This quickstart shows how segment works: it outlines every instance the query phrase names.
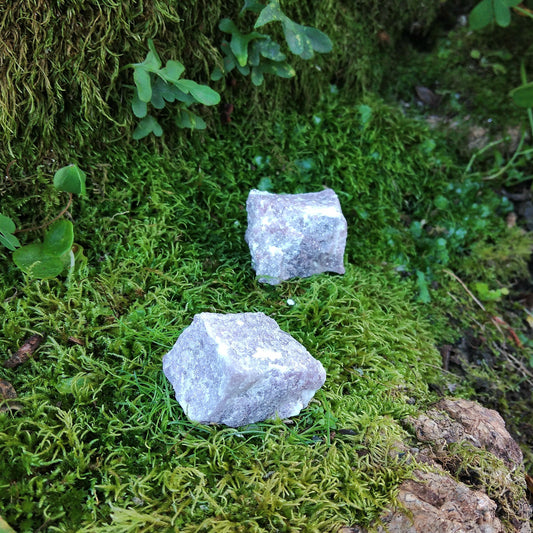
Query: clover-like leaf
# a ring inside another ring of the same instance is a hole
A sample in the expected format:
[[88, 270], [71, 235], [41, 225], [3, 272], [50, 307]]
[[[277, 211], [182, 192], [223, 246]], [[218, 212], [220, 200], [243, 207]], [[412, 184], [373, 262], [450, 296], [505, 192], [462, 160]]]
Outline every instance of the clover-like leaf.
[[262, 9], [256, 22], [254, 25], [254, 28], [258, 28], [263, 26], [268, 23], [275, 21], [283, 21], [288, 18], [282, 11], [279, 4], [279, 0], [272, 0]]
[[493, 22], [494, 16], [492, 6], [492, 0], [483, 0], [475, 6], [470, 13], [469, 18], [469, 25], [472, 30], [478, 30], [488, 25]]
[[160, 125], [152, 115], [148, 115], [140, 121], [133, 133], [132, 136], [134, 140], [139, 140], [147, 136], [151, 133], [158, 137], [162, 136], [163, 131]]
[[48, 255], [59, 256], [66, 254], [71, 250], [73, 244], [74, 238], [73, 224], [69, 221], [65, 219], [61, 219], [52, 224], [52, 225], [45, 235], [42, 247], [44, 253]]
[[495, 22], [500, 26], [505, 27], [509, 25], [511, 18], [510, 7], [513, 7], [519, 4], [521, 0], [481, 0], [472, 10], [469, 16], [469, 25], [472, 30], [479, 30], [486, 26]]
[[522, 85], [514, 89], [510, 93], [510, 95], [516, 105], [527, 108], [533, 108], [533, 81]]
[[[224, 57], [224, 69], [225, 73], [228, 73], [232, 71], [237, 65], [237, 61], [230, 49], [229, 54]], [[229, 48], [229, 43], [228, 46]]]
[[510, 24], [511, 18], [511, 14], [509, 8], [503, 0], [493, 0], [494, 15], [497, 24], [502, 27], [506, 27]]
[[177, 61], [173, 60], [169, 60], [164, 68], [160, 70], [156, 73], [160, 77], [165, 81], [169, 83], [174, 83], [178, 81], [183, 73], [185, 69], [184, 65]]
[[250, 66], [255, 67], [259, 65], [260, 61], [260, 52], [258, 47], [259, 43], [259, 41], [255, 41], [250, 47], [249, 51], [248, 60]]
[[138, 93], [139, 99], [144, 102], [150, 102], [152, 94], [152, 85], [150, 72], [140, 67], [136, 67], [134, 71], [134, 79]]
[[148, 107], [146, 102], [141, 101], [138, 96], [138, 92], [136, 87], [134, 87], [134, 95], [131, 104], [134, 115], [138, 118], [143, 118], [146, 116]]
[[86, 191], [86, 175], [77, 165], [71, 164], [60, 169], [55, 173], [53, 183], [56, 189], [74, 194], [85, 195]]
[[233, 34], [234, 33], [240, 33], [237, 27], [231, 19], [225, 18], [219, 22], [219, 29], [224, 32], [227, 33]]
[[244, 66], [244, 67], [238, 64], [237, 63], [236, 67], [239, 72], [244, 76], [248, 76], [250, 73], [250, 67], [247, 65]]
[[246, 65], [248, 57], [248, 46], [250, 42], [256, 39], [260, 39], [264, 38], [264, 35], [257, 32], [252, 32], [248, 34], [233, 34], [230, 42], [230, 46], [232, 51], [237, 59], [239, 65], [243, 67]]
[[[44, 279], [56, 277], [64, 270], [67, 264], [65, 256], [59, 256], [47, 253], [41, 243], [32, 243], [16, 250], [13, 254], [13, 261], [22, 271], [38, 279]], [[69, 251], [66, 255], [68, 257]]]
[[187, 94], [191, 94], [197, 102], [207, 105], [217, 105], [220, 101], [220, 94], [209, 87], [208, 86], [199, 84], [191, 80], [182, 79], [175, 84], [177, 88]]
[[180, 128], [201, 129], [205, 129], [206, 125], [205, 121], [200, 117], [190, 111], [186, 109], [181, 109], [176, 118], [176, 123]]
[[220, 67], [215, 67], [212, 72], [210, 78], [213, 81], [219, 81], [224, 75], [224, 74]]
[[[165, 107], [165, 103], [164, 94], [166, 90], [167, 83], [161, 78], [157, 78], [154, 83], [152, 90], [152, 94], [150, 102], [155, 109], [162, 109]], [[138, 118], [143, 118], [142, 116]]]
[[140, 64], [135, 64], [141, 66], [146, 70], [150, 72], [157, 72], [161, 67], [161, 61], [152, 39], [148, 40], [149, 51], [144, 61]]
[[292, 66], [285, 62], [275, 62], [267, 60], [260, 65], [261, 70], [265, 73], [274, 74], [280, 77], [285, 78], [291, 78], [295, 76], [296, 72]]
[[273, 61], [286, 61], [286, 55], [281, 52], [281, 48], [279, 44], [271, 39], [269, 38], [256, 43], [261, 55], [264, 57]]
[[299, 56], [303, 59], [310, 59], [314, 56], [312, 44], [305, 32], [305, 27], [296, 23], [289, 19], [286, 19], [283, 23], [283, 29], [286, 41], [289, 48], [292, 53]]
[[321, 53], [327, 53], [331, 52], [333, 46], [331, 40], [326, 34], [319, 30], [315, 28], [306, 26], [302, 26], [303, 31], [310, 43], [314, 51]]
[[252, 83], [256, 86], [260, 86], [263, 83], [264, 79], [263, 70], [259, 67], [253, 67], [251, 71], [251, 79]]
[[219, 24], [219, 29], [232, 35], [230, 42], [230, 48], [240, 66], [243, 67], [247, 64], [248, 58], [248, 44], [253, 40], [266, 38], [266, 36], [258, 32], [253, 32], [246, 34], [241, 33], [235, 24], [230, 19], [224, 18]]

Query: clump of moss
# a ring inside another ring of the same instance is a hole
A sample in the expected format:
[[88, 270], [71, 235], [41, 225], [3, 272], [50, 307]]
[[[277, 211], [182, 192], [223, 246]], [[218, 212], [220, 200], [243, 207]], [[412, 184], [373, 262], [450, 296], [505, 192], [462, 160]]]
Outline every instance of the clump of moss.
[[[27, 162], [26, 171], [42, 159], [51, 148], [66, 158], [96, 150], [103, 151], [106, 145], [130, 138], [134, 121], [129, 108], [131, 72], [122, 70], [125, 65], [142, 60], [146, 54], [148, 39], [153, 39], [162, 57], [182, 61], [190, 78], [198, 82], [208, 82], [210, 74], [221, 57], [218, 47], [223, 35], [218, 29], [218, 22], [225, 17], [237, 19], [242, 2], [188, 2], [172, 5], [162, 0], [147, 0], [141, 9], [129, 3], [119, 6], [93, 1], [70, 0], [59, 8], [43, 0], [36, 1], [20, 0], [6, 11], [0, 22], [3, 37], [0, 52], [4, 58], [0, 87], [0, 126], [6, 134], [4, 145], [0, 150], [0, 165], [3, 169], [11, 158]], [[283, 7], [294, 20], [317, 27], [330, 35], [335, 43], [334, 51], [327, 59], [315, 58], [312, 64], [297, 64], [300, 75], [295, 81], [272, 80], [257, 93], [246, 79], [227, 91], [224, 100], [240, 109], [252, 109], [256, 120], [299, 101], [300, 106], [313, 105], [322, 92], [325, 79], [357, 90], [373, 88], [382, 76], [380, 43], [377, 35], [381, 27], [386, 26], [391, 35], [398, 34], [416, 19], [427, 25], [435, 17], [438, 2], [429, 3], [421, 16], [417, 1], [400, 2], [390, 0], [377, 7], [371, 2], [361, 0], [354, 5], [344, 3], [287, 0]], [[223, 92], [223, 82], [214, 87]], [[175, 129], [170, 121], [165, 131]]]
[[[451, 299], [446, 293], [453, 282], [439, 273], [443, 263], [428, 255], [423, 263], [433, 269], [438, 286], [429, 288], [433, 306], [420, 303], [415, 271], [421, 263], [416, 236], [400, 213], [414, 218], [433, 211], [436, 191], [445, 191], [450, 178], [462, 182], [457, 166], [441, 164], [451, 155], [436, 143], [428, 153], [428, 129], [371, 97], [352, 105], [332, 93], [308, 115], [287, 113], [259, 126], [231, 124], [228, 128], [180, 141], [180, 150], [157, 153], [147, 146], [113, 146], [84, 160], [90, 201], [81, 201], [72, 215], [86, 257], [68, 279], [33, 281], [16, 270], [0, 250], [0, 345], [6, 354], [15, 349], [30, 332], [46, 333], [48, 339], [25, 367], [0, 371], [15, 387], [24, 410], [16, 414], [1, 413], [0, 446], [8, 452], [0, 456], [0, 500], [5, 518], [21, 532], [39, 529], [97, 531], [181, 530], [260, 531], [303, 528], [333, 532], [343, 525], [366, 524], [377, 517], [415, 466], [388, 452], [406, 437], [400, 421], [424, 408], [434, 398], [426, 384], [441, 382], [441, 360], [435, 345], [443, 330]], [[161, 358], [197, 312], [261, 311], [270, 315], [326, 366], [328, 381], [307, 409], [289, 423], [278, 420], [236, 429], [191, 424], [185, 417], [161, 371]], [[324, 275], [265, 287], [256, 282], [243, 236], [246, 223], [245, 201], [249, 190], [262, 184], [277, 192], [314, 191], [328, 185], [337, 192], [350, 229], [346, 252], [346, 275]], [[511, 235], [497, 210], [486, 215], [490, 238], [499, 240]], [[460, 253], [454, 253], [446, 266], [459, 271], [463, 265]], [[495, 198], [482, 184], [476, 194], [488, 202]], [[9, 198], [6, 206], [16, 212], [16, 197]], [[440, 209], [444, 221], [454, 215]], [[408, 262], [399, 263], [398, 249]]]

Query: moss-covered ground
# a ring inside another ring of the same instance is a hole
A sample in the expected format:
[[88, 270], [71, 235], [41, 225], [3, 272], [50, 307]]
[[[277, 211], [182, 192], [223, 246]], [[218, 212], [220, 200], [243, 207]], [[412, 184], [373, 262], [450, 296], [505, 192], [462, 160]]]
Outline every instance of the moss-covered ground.
[[[401, 421], [433, 400], [427, 384], [441, 382], [438, 342], [455, 339], [443, 310], [455, 299], [465, 300], [462, 287], [441, 270], [462, 268], [462, 257], [474, 245], [504, 241], [520, 270], [528, 237], [504, 224], [509, 205], [489, 189], [466, 179], [437, 140], [432, 143], [428, 129], [375, 99], [348, 106], [334, 93], [309, 116], [291, 114], [255, 130], [232, 126], [182, 141], [181, 151], [154, 153], [147, 147], [112, 149], [79, 164], [89, 172], [89, 194], [72, 208], [77, 243], [83, 247], [85, 257], [67, 277], [39, 282], [22, 276], [3, 251], [1, 266], [2, 352], [8, 356], [32, 333], [47, 335], [44, 344], [26, 365], [0, 373], [16, 388], [23, 411], [0, 413], [1, 500], [4, 518], [20, 531], [334, 531], [343, 525], [367, 523], [382, 511], [414, 466], [389, 453], [397, 442], [409, 439]], [[162, 373], [161, 358], [195, 314], [204, 311], [228, 312], [261, 311], [272, 317], [324, 364], [329, 377], [308, 408], [291, 422], [273, 421], [236, 429], [198, 425], [187, 421]], [[327, 185], [338, 193], [349, 227], [345, 276], [324, 274], [271, 287], [256, 283], [244, 237], [247, 191], [260, 185], [276, 192], [316, 191]], [[433, 233], [414, 224], [423, 218], [448, 230]], [[494, 282], [489, 266], [479, 279]]]
[[[417, 465], [396, 452], [399, 442], [415, 442], [403, 420], [422, 411], [443, 393], [479, 398], [502, 410], [532, 401], [527, 372], [531, 372], [532, 344], [528, 337], [528, 313], [516, 294], [523, 288], [533, 238], [506, 220], [514, 205], [477, 174], [467, 173], [465, 155], [442, 134], [370, 94], [361, 99], [334, 87], [308, 114], [276, 113], [261, 123], [237, 113], [234, 122], [190, 135], [184, 134], [165, 146], [151, 142], [115, 144], [75, 161], [88, 173], [88, 194], [69, 210], [75, 225], [75, 239], [83, 253], [69, 275], [46, 281], [30, 279], [15, 268], [6, 249], [0, 248], [0, 350], [5, 360], [34, 332], [46, 339], [26, 364], [14, 369], [0, 368], [0, 376], [16, 388], [20, 409], [0, 411], [0, 515], [19, 532], [257, 531], [337, 531], [343, 526], [370, 524], [394, 498], [398, 487]], [[307, 408], [290, 421], [275, 420], [236, 429], [194, 424], [185, 418], [162, 371], [162, 358], [197, 312], [263, 311], [306, 347], [326, 368], [328, 379]], [[251, 187], [286, 193], [318, 191], [326, 186], [336, 190], [349, 226], [344, 275], [323, 274], [270, 287], [256, 282], [245, 240], [247, 195]], [[26, 227], [54, 217], [66, 203], [50, 186], [54, 170], [68, 162], [53, 154], [28, 175], [13, 163], [2, 185], [2, 212]], [[463, 362], [460, 376], [445, 370], [439, 347], [466, 343], [476, 355]], [[526, 451], [531, 440], [517, 419], [513, 429]], [[525, 412], [517, 410], [508, 417], [508, 424]], [[482, 300], [483, 312], [472, 296]], [[525, 466], [533, 466], [530, 453]]]

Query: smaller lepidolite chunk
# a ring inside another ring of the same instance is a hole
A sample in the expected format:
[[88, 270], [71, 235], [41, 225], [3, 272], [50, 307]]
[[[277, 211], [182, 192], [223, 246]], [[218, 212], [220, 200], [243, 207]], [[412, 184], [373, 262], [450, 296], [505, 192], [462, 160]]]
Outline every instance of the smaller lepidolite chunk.
[[310, 355], [305, 348], [288, 334], [281, 330], [276, 322], [261, 312], [230, 314], [202, 313], [195, 315], [192, 324], [184, 330], [173, 347], [163, 358], [163, 370], [175, 390], [176, 398], [190, 420], [205, 423], [221, 423], [232, 427], [236, 427], [277, 417], [285, 418], [297, 415], [305, 407], [325, 381], [326, 373], [321, 363]]
[[246, 206], [248, 217], [248, 226], [245, 237], [250, 249], [253, 267], [260, 282], [276, 285], [285, 280], [296, 277], [308, 277], [315, 274], [326, 272], [345, 273], [343, 259], [347, 235], [347, 225], [337, 196], [333, 190], [327, 189], [320, 192], [297, 194], [275, 194], [254, 190], [249, 193]]

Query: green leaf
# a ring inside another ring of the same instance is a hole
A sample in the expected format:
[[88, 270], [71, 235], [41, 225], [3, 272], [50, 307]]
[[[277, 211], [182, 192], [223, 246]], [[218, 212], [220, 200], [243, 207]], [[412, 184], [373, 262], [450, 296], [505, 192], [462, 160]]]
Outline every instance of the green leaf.
[[327, 53], [331, 52], [333, 46], [332, 42], [328, 36], [324, 33], [317, 29], [312, 27], [302, 26], [303, 30], [313, 49], [314, 50], [319, 53]]
[[[152, 106], [156, 109], [163, 109], [165, 106], [165, 102], [163, 94], [164, 94], [167, 84], [163, 79], [157, 78], [152, 88], [152, 93], [151, 102]], [[143, 118], [142, 116], [138, 118]]]
[[230, 45], [232, 51], [237, 59], [239, 65], [243, 67], [247, 64], [248, 54], [248, 46], [249, 42], [256, 39], [260, 39], [264, 38], [264, 35], [257, 32], [252, 32], [246, 35], [234, 33], [231, 38]]
[[178, 81], [186, 68], [180, 62], [173, 60], [169, 60], [166, 65], [166, 67], [157, 72], [157, 75], [165, 81], [169, 83], [174, 83]]
[[220, 30], [231, 34], [230, 48], [240, 66], [244, 67], [246, 65], [248, 58], [248, 45], [251, 40], [260, 39], [267, 37], [262, 34], [257, 32], [253, 32], [246, 34], [241, 33], [234, 23], [230, 19], [224, 18], [219, 24]]
[[73, 224], [69, 221], [65, 219], [60, 219], [54, 223], [46, 233], [42, 246], [43, 252], [48, 255], [55, 256], [60, 256], [67, 253], [71, 250], [74, 240]]
[[268, 23], [275, 21], [282, 21], [288, 18], [286, 16], [282, 11], [279, 5], [279, 1], [273, 0], [267, 4], [261, 12], [255, 24], [254, 23], [254, 28], [258, 28], [263, 26]]
[[493, 7], [492, 0], [483, 0], [475, 6], [472, 10], [469, 16], [469, 23], [470, 29], [474, 30], [478, 30], [494, 22], [495, 18]]
[[60, 256], [47, 254], [44, 250], [42, 244], [38, 243], [34, 243], [22, 247], [16, 250], [13, 254], [13, 261], [21, 270], [35, 278], [40, 279], [53, 278], [60, 274], [65, 269], [65, 262], [64, 257]]
[[224, 75], [222, 70], [218, 67], [215, 67], [210, 77], [211, 80], [214, 81], [219, 81], [223, 76]]
[[173, 85], [166, 83], [161, 87], [161, 92], [162, 96], [165, 100], [166, 101], [171, 103], [175, 101], [182, 92]]
[[12, 219], [4, 215], [0, 214], [0, 233], [8, 234], [9, 233], [14, 233], [16, 230], [16, 226]]
[[285, 78], [291, 78], [295, 76], [296, 72], [292, 66], [285, 62], [272, 62], [267, 60], [260, 65], [262, 72], [267, 73], [274, 74], [280, 77]]
[[261, 55], [264, 57], [273, 61], [286, 61], [286, 55], [281, 52], [281, 48], [279, 44], [271, 39], [269, 38], [258, 42], [253, 44], [256, 44]]
[[260, 55], [258, 46], [259, 42], [260, 41], [255, 41], [250, 47], [248, 59], [248, 62], [250, 66], [255, 67], [259, 65], [260, 61]]
[[134, 91], [134, 95], [131, 103], [133, 112], [137, 118], [142, 118], [146, 116], [147, 112], [147, 104], [139, 99], [138, 94], [137, 88], [135, 86]]
[[188, 107], [192, 104], [196, 102], [196, 101], [192, 95], [185, 93], [177, 88], [175, 88], [176, 92], [176, 99], [184, 103]]
[[243, 67], [241, 65], [237, 64], [236, 66], [238, 71], [244, 76], [248, 76], [250, 73], [250, 67], [247, 65]]
[[259, 2], [255, 0], [245, 0], [244, 3], [243, 7], [238, 15], [242, 15], [248, 10], [255, 13], [260, 13], [261, 11], [264, 7], [264, 5]]
[[263, 71], [259, 68], [257, 67], [253, 67], [251, 71], [251, 79], [252, 83], [256, 86], [260, 86], [263, 83], [264, 79]]
[[225, 18], [219, 22], [219, 29], [224, 32], [227, 33], [233, 34], [234, 33], [240, 33], [237, 27], [231, 19]]
[[12, 234], [16, 231], [16, 227], [12, 219], [4, 215], [0, 214], [0, 243], [12, 251], [16, 250], [20, 245], [19, 239]]
[[223, 41], [221, 48], [225, 55], [223, 61], [223, 71], [226, 75], [233, 70], [237, 65], [237, 60], [232, 52], [229, 44], [227, 41]]
[[287, 18], [283, 23], [283, 30], [287, 44], [292, 53], [299, 56], [303, 59], [310, 59], [314, 56], [313, 49], [311, 42], [305, 34], [305, 27], [298, 24]]
[[206, 85], [201, 85], [191, 80], [180, 80], [174, 85], [186, 94], [191, 94], [197, 102], [207, 105], [217, 105], [220, 101], [220, 94]]
[[77, 165], [71, 164], [60, 169], [55, 173], [53, 183], [56, 189], [74, 194], [85, 195], [86, 191], [86, 176], [84, 172], [80, 170]]
[[533, 82], [531, 82], [520, 86], [514, 89], [510, 93], [510, 95], [516, 105], [527, 108], [533, 108]]
[[0, 243], [11, 251], [14, 251], [21, 246], [20, 241], [14, 235], [9, 233], [5, 234], [4, 234], [0, 232]]
[[151, 133], [158, 137], [162, 135], [163, 131], [161, 127], [155, 118], [151, 115], [147, 115], [146, 117], [141, 120], [132, 134], [132, 138], [135, 140], [139, 140], [145, 137]]
[[147, 70], [151, 72], [157, 72], [161, 67], [161, 61], [154, 44], [152, 39], [148, 40], [149, 51], [144, 61], [140, 64]]
[[493, 0], [493, 5], [496, 23], [502, 27], [506, 27], [510, 24], [511, 18], [511, 14], [509, 8], [503, 0]]
[[176, 118], [176, 123], [180, 128], [201, 129], [205, 129], [206, 125], [205, 121], [200, 117], [190, 111], [186, 109], [182, 109], [179, 113]]
[[152, 94], [151, 77], [150, 73], [142, 68], [135, 68], [134, 73], [134, 80], [137, 88], [139, 99], [144, 102], [149, 102]]

